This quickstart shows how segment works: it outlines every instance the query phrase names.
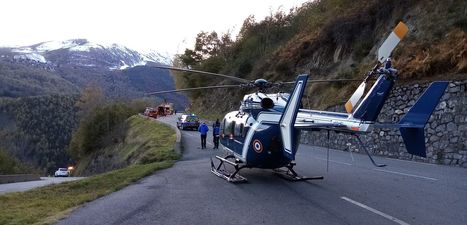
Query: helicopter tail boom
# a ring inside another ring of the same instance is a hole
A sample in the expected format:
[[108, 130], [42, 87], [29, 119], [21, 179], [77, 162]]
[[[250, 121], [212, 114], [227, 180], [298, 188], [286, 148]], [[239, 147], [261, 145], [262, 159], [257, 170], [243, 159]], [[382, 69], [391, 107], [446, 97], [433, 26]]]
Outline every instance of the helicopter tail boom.
[[424, 128], [434, 110], [448, 85], [448, 82], [442, 81], [432, 83], [414, 105], [400, 121], [399, 124], [399, 128], [404, 142], [409, 153], [417, 156], [426, 157], [426, 150], [425, 141]]

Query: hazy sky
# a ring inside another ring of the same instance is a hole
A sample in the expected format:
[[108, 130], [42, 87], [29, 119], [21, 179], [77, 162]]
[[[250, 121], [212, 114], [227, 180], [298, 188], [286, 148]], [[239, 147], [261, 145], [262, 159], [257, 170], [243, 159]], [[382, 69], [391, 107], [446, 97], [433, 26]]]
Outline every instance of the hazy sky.
[[137, 50], [151, 49], [172, 54], [181, 52], [187, 47], [192, 48], [197, 33], [201, 31], [216, 31], [220, 33], [225, 33], [230, 29], [236, 35], [244, 20], [250, 15], [254, 15], [258, 22], [271, 13], [281, 9], [287, 13], [291, 7], [302, 5], [307, 0], [167, 0], [163, 1], [157, 0], [0, 0], [0, 46], [23, 45], [29, 45], [45, 41], [83, 38], [103, 44], [118, 43]]

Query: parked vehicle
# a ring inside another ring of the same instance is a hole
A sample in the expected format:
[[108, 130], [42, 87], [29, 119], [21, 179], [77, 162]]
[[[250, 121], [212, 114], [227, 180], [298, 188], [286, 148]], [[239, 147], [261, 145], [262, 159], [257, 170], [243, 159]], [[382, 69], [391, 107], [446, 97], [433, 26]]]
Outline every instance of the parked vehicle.
[[182, 114], [178, 119], [177, 123], [177, 127], [182, 130], [188, 129], [192, 129], [197, 130], [199, 126], [200, 125], [198, 116], [194, 114]]
[[69, 177], [70, 175], [70, 173], [68, 169], [66, 168], [57, 168], [59, 169], [55, 172], [54, 176], [57, 177]]
[[144, 113], [144, 115], [150, 117], [157, 118], [158, 114], [157, 112], [154, 108], [148, 107], [147, 107]]
[[163, 103], [158, 106], [158, 111], [161, 113], [158, 115], [163, 115], [161, 114], [165, 115], [163, 116], [170, 115], [174, 114], [174, 110], [173, 103]]

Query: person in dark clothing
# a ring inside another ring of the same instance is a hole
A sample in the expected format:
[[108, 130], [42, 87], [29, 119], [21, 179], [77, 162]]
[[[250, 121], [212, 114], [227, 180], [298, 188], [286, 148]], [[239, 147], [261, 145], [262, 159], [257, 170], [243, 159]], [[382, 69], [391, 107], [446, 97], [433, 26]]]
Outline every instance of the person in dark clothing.
[[220, 123], [218, 118], [215, 123], [213, 125], [213, 136], [214, 148], [212, 149], [218, 149], [219, 144], [220, 128]]
[[209, 129], [205, 122], [204, 122], [199, 126], [198, 131], [200, 132], [201, 136], [201, 148], [204, 149], [206, 148], [206, 140], [207, 134], [209, 130]]

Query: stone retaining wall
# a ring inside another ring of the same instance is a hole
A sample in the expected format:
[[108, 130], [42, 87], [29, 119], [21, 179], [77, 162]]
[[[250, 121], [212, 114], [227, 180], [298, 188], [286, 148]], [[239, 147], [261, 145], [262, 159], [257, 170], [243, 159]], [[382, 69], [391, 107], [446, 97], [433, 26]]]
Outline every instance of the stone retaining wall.
[[[451, 82], [425, 128], [425, 137], [427, 149], [427, 158], [423, 158], [411, 155], [407, 153], [398, 129], [376, 129], [371, 133], [362, 136], [362, 139], [367, 145], [373, 154], [402, 159], [421, 161], [425, 162], [449, 165], [455, 165], [467, 167], [467, 80]], [[402, 85], [394, 87], [377, 120], [382, 123], [397, 123], [410, 108], [427, 87], [429, 83], [424, 84]], [[329, 142], [330, 147], [336, 149], [349, 149], [356, 152], [363, 152], [363, 151], [353, 136], [342, 134], [337, 134], [331, 130]], [[302, 143], [325, 147], [328, 146], [327, 131], [311, 132], [305, 130], [302, 134]], [[344, 111], [343, 105], [329, 110], [334, 111]]]

